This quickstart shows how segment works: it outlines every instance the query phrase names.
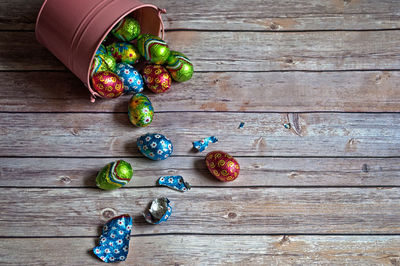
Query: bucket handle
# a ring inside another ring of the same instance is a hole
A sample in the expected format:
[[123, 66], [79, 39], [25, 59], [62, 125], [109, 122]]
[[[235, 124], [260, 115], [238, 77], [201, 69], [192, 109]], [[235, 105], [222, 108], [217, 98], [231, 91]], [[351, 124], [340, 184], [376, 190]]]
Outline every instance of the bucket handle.
[[164, 35], [165, 31], [164, 27], [164, 23], [161, 17], [161, 14], [166, 14], [166, 9], [164, 9], [158, 8], [159, 15], [161, 24], [161, 28], [162, 38], [164, 41]]

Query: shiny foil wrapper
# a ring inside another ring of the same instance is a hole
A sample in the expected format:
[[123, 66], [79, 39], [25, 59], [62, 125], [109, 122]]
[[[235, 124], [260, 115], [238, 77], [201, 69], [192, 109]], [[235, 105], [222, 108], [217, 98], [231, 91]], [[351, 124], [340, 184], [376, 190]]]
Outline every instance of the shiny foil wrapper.
[[125, 214], [114, 218], [108, 222], [104, 225], [102, 233], [100, 237], [99, 245], [93, 248], [93, 253], [103, 261], [103, 262], [110, 263], [125, 261], [127, 257], [129, 250], [129, 245], [130, 237], [132, 226], [132, 218], [127, 214]]
[[91, 77], [93, 77], [93, 75], [99, 72], [109, 71], [111, 72], [115, 72], [116, 68], [116, 61], [114, 57], [110, 55], [106, 54], [99, 54], [94, 57], [91, 67]]
[[146, 157], [152, 160], [165, 160], [171, 155], [173, 151], [173, 147], [172, 143], [168, 138], [161, 134], [157, 133], [148, 133], [148, 134], [141, 136], [137, 139], [137, 145], [140, 152]]
[[124, 90], [124, 86], [120, 78], [115, 74], [109, 71], [105, 71], [103, 72], [99, 72], [95, 74], [92, 78], [92, 85], [95, 90], [103, 97], [108, 98], [114, 98], [118, 97], [122, 94]]
[[140, 53], [146, 60], [151, 62], [155, 64], [164, 64], [168, 58], [170, 54], [170, 50], [166, 42], [160, 38], [156, 36], [148, 34], [143, 34], [138, 37], [137, 46]]
[[208, 146], [210, 143], [214, 143], [218, 142], [218, 140], [215, 136], [211, 136], [198, 141], [193, 142], [193, 147], [200, 152], [204, 151]]
[[163, 66], [159, 65], [146, 65], [142, 71], [144, 80], [146, 85], [149, 89], [155, 93], [161, 93], [165, 92], [170, 89], [171, 85], [171, 78], [168, 72]]
[[115, 74], [116, 73], [118, 75], [124, 84], [124, 93], [132, 93], [134, 94], [142, 92], [144, 88], [144, 82], [140, 73], [132, 66], [128, 64], [124, 63], [121, 63], [117, 65]]
[[101, 44], [95, 54], [96, 55], [104, 55], [108, 54], [108, 52], [106, 48], [103, 44]]
[[171, 51], [170, 55], [167, 60], [166, 64], [166, 68], [169, 72], [171, 75], [172, 79], [173, 79], [178, 82], [184, 82], [190, 80], [193, 75], [194, 70], [193, 65], [189, 59], [188, 57], [187, 57], [183, 54], [179, 52], [173, 51]]
[[114, 36], [120, 40], [125, 41], [131, 41], [137, 38], [140, 34], [140, 25], [135, 19], [127, 17], [124, 17], [111, 31]]
[[133, 174], [133, 170], [130, 164], [122, 160], [118, 160], [118, 161], [107, 164], [98, 174], [96, 178], [96, 185], [100, 188], [106, 190], [111, 190], [119, 188], [129, 183], [132, 178]]
[[184, 181], [183, 177], [181, 176], [163, 176], [159, 178], [157, 182], [159, 186], [165, 186], [170, 188], [181, 192], [185, 192], [191, 189], [191, 187], [189, 183]]
[[144, 217], [147, 223], [154, 224], [154, 225], [159, 224], [168, 220], [172, 212], [172, 208], [169, 203], [171, 202], [165, 197], [161, 197], [156, 199], [152, 201], [150, 206], [143, 214]]
[[227, 182], [235, 180], [238, 176], [240, 171], [240, 167], [238, 162], [233, 157], [226, 153], [221, 151], [214, 151], [207, 154], [205, 159], [207, 167], [211, 174], [218, 179], [223, 182]]
[[117, 42], [119, 43], [114, 43], [110, 44], [107, 48], [108, 53], [112, 55], [116, 60], [119, 64], [121, 62], [133, 65], [139, 62], [140, 57], [141, 57], [138, 51], [134, 46], [133, 44], [125, 42]]
[[130, 120], [133, 125], [140, 127], [145, 127], [151, 124], [152, 121], [154, 116], [154, 110], [151, 102], [148, 97], [143, 94], [139, 93], [136, 94], [131, 97], [128, 108], [128, 115]]

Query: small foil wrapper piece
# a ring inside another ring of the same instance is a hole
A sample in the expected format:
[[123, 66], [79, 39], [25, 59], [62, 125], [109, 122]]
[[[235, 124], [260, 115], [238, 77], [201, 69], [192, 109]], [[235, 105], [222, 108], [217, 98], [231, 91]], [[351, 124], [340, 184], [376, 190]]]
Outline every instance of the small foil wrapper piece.
[[183, 177], [181, 176], [163, 176], [158, 179], [158, 185], [163, 186], [169, 187], [169, 188], [183, 192], [185, 192], [191, 189], [191, 187], [189, 183], [184, 181]]
[[125, 214], [114, 218], [106, 223], [103, 228], [103, 232], [100, 238], [100, 244], [92, 249], [94, 254], [100, 258], [103, 262], [110, 263], [117, 262], [126, 260], [128, 254], [130, 237], [132, 226], [132, 219], [129, 215]]
[[212, 137], [205, 138], [199, 141], [197, 141], [193, 142], [193, 147], [199, 151], [200, 152], [204, 151], [207, 147], [208, 147], [209, 143], [214, 143], [218, 142], [218, 139], [214, 136], [210, 136]]
[[165, 197], [161, 197], [156, 199], [152, 201], [150, 207], [143, 215], [146, 221], [147, 222], [151, 224], [159, 224], [168, 220], [172, 212], [172, 209], [170, 205], [170, 201]]

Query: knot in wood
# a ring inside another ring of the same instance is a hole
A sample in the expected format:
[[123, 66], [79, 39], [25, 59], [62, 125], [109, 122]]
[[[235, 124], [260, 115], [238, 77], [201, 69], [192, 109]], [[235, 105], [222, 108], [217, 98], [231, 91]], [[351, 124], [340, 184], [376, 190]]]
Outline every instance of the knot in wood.
[[69, 184], [71, 182], [71, 178], [68, 176], [60, 176], [59, 179], [60, 177], [60, 181], [66, 184]]
[[237, 214], [232, 212], [228, 214], [228, 217], [231, 219], [233, 219], [237, 217]]
[[368, 164], [363, 164], [362, 166], [362, 170], [364, 173], [368, 173], [369, 172], [369, 168]]
[[75, 128], [72, 128], [71, 131], [72, 135], [76, 136], [79, 135], [79, 130]]
[[102, 210], [101, 214], [103, 218], [104, 217], [106, 219], [110, 219], [116, 216], [116, 214], [114, 210], [109, 208], [105, 208], [107, 209]]

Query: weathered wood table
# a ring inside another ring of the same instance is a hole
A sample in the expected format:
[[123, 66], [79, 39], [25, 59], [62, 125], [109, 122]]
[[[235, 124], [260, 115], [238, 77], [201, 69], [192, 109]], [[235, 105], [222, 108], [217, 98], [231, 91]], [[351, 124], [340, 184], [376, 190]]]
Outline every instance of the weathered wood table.
[[[393, 0], [347, 0], [193, 1], [152, 1], [168, 11], [164, 18], [168, 29], [166, 39], [171, 47], [188, 55], [194, 63], [196, 72], [192, 80], [183, 84], [174, 84], [170, 92], [161, 95], [149, 94], [156, 111], [156, 119], [149, 128], [135, 128], [130, 125], [126, 112], [129, 96], [90, 104], [88, 93], [80, 81], [34, 39], [34, 21], [43, 0], [8, 0], [0, 2], [0, 125], [0, 263], [20, 265], [103, 265], [91, 252], [106, 221], [117, 214], [130, 213], [135, 219], [127, 265], [194, 265], [229, 264], [252, 265], [299, 264], [400, 265], [400, 2]], [[191, 142], [212, 135], [220, 138], [208, 150], [223, 150], [237, 157], [242, 169], [239, 179], [231, 183], [216, 182], [208, 173], [204, 163], [204, 153], [192, 153]], [[134, 168], [134, 180], [125, 188], [110, 193], [97, 189], [94, 181], [97, 171], [106, 163], [121, 158], [131, 162]], [[173, 157], [163, 162], [152, 162], [140, 156], [134, 140], [146, 132], [160, 132], [171, 138], [175, 148]], [[170, 221], [158, 226], [147, 225], [141, 215], [148, 202], [158, 196], [168, 196], [174, 206]], [[154, 186], [158, 176], [181, 173], [194, 189], [184, 194]]]

